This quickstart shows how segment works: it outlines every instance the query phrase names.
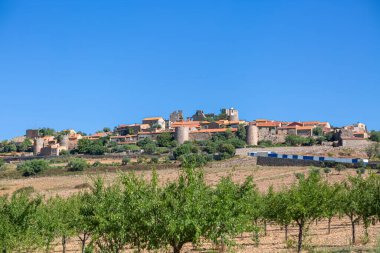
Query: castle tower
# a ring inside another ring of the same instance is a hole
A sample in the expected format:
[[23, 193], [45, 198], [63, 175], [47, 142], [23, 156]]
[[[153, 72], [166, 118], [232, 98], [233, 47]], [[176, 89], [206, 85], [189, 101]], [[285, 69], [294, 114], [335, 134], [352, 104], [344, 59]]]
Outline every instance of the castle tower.
[[226, 114], [228, 120], [231, 121], [239, 121], [238, 110], [234, 109], [235, 108], [232, 108], [228, 109], [222, 109], [221, 111]]
[[69, 137], [68, 135], [64, 135], [60, 143], [60, 145], [61, 147], [65, 147], [67, 151], [69, 148]]
[[42, 138], [36, 138], [34, 141], [33, 147], [33, 151], [34, 155], [39, 155], [44, 145], [44, 139]]
[[176, 140], [180, 145], [184, 143], [184, 142], [189, 140], [189, 134], [190, 130], [189, 127], [181, 126], [182, 127], [177, 127], [175, 131], [175, 138]]
[[257, 126], [253, 125], [248, 125], [247, 130], [247, 144], [250, 145], [257, 146], [258, 144], [258, 130]]

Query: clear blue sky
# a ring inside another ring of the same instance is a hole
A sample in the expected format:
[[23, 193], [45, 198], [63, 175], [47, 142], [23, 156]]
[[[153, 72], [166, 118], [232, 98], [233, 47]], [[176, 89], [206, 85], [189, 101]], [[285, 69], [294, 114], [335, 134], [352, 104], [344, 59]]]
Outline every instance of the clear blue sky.
[[203, 109], [207, 112], [218, 112], [221, 107], [234, 107], [239, 109], [241, 118], [252, 120], [256, 118], [266, 118], [282, 120], [315, 120], [328, 121], [337, 126], [361, 121], [368, 124], [370, 129], [380, 129], [380, 1], [376, 0], [323, 0], [313, 1], [193, 0], [189, 1], [139, 0], [67, 0], [63, 1], [41, 0], [0, 0], [0, 93], [1, 97], [0, 140], [23, 134], [26, 128], [51, 127], [59, 130], [69, 128], [89, 132], [93, 132], [106, 126], [112, 127], [119, 124], [140, 122], [143, 117], [161, 115], [167, 118], [170, 112], [176, 109], [183, 109], [186, 116], [191, 116], [196, 109]]

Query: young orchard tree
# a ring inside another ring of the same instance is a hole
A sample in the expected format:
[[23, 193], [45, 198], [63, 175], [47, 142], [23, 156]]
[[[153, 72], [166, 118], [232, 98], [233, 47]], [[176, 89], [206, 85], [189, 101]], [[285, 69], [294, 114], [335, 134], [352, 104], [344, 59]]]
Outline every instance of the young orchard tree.
[[123, 194], [123, 211], [124, 219], [127, 224], [127, 231], [124, 233], [128, 235], [129, 244], [137, 248], [137, 252], [140, 252], [144, 249], [156, 249], [159, 247], [157, 231], [158, 227], [157, 225], [158, 221], [157, 216], [160, 211], [159, 200], [159, 196], [160, 192], [158, 186], [157, 174], [153, 172], [152, 182], [148, 183], [143, 178], [139, 177], [132, 173], [122, 175], [121, 180], [124, 187]]
[[41, 198], [31, 198], [26, 192], [14, 193], [9, 199], [8, 196], [0, 197], [0, 250], [2, 253], [13, 252], [29, 252], [39, 246], [41, 239], [38, 229], [35, 222], [37, 212], [36, 211], [41, 204]]
[[98, 247], [101, 252], [108, 253], [120, 253], [128, 242], [128, 236], [126, 232], [128, 229], [126, 221], [124, 218], [123, 209], [123, 197], [121, 187], [117, 184], [111, 186], [105, 187], [103, 182], [101, 179], [97, 179], [95, 183], [93, 192], [94, 196], [94, 214], [91, 221], [93, 230], [92, 233], [92, 242]]
[[313, 221], [323, 216], [324, 210], [324, 189], [326, 186], [325, 182], [321, 181], [320, 175], [315, 173], [311, 173], [307, 178], [298, 180], [298, 184], [292, 186], [289, 192], [289, 198], [291, 204], [289, 208], [289, 213], [293, 220], [297, 223], [299, 231], [298, 232], [298, 239], [297, 252], [301, 252], [302, 248], [303, 239], [304, 231], [305, 227], [309, 225]]
[[342, 191], [340, 191], [339, 198], [339, 204], [338, 204], [341, 213], [347, 216], [350, 219], [352, 234], [351, 244], [355, 244], [356, 240], [356, 233], [355, 226], [361, 218], [362, 213], [361, 215], [362, 198], [367, 198], [366, 193], [364, 193], [362, 188], [363, 184], [362, 183], [363, 179], [359, 176], [355, 178], [349, 178], [348, 182], [344, 182]]
[[77, 195], [72, 197], [73, 210], [75, 214], [72, 218], [72, 224], [74, 231], [81, 243], [81, 253], [85, 253], [87, 244], [93, 230], [93, 223], [95, 212], [94, 208], [96, 204], [94, 196], [91, 192], [82, 192]]
[[252, 210], [251, 200], [255, 198], [257, 194], [253, 183], [252, 182], [252, 178], [248, 178], [243, 185], [235, 184], [230, 177], [226, 177], [222, 178], [212, 193], [210, 207], [208, 211], [208, 228], [206, 237], [212, 240], [216, 244], [220, 246], [222, 251], [224, 252], [226, 246], [232, 246], [235, 244], [234, 239], [236, 236], [246, 231], [251, 231], [252, 229], [251, 221], [252, 217], [251, 208]]
[[336, 203], [339, 203], [339, 196], [341, 189], [342, 189], [340, 184], [334, 184], [334, 185], [325, 187], [324, 196], [324, 217], [328, 219], [328, 234], [330, 234], [331, 230], [331, 219], [339, 213], [339, 205]]
[[172, 248], [174, 253], [179, 253], [185, 243], [190, 243], [197, 244], [205, 232], [206, 221], [207, 214], [206, 209], [209, 199], [209, 190], [204, 181], [203, 173], [199, 170], [191, 168], [187, 168], [180, 176], [177, 182], [170, 182], [165, 186], [161, 195], [160, 211], [159, 215], [158, 232], [162, 245], [169, 244]]
[[274, 221], [278, 224], [284, 227], [285, 233], [285, 241], [288, 241], [288, 228], [292, 221], [292, 217], [290, 211], [290, 206], [292, 205], [289, 193], [287, 189], [277, 192], [273, 192], [272, 186], [268, 192], [266, 196], [267, 214], [269, 219]]

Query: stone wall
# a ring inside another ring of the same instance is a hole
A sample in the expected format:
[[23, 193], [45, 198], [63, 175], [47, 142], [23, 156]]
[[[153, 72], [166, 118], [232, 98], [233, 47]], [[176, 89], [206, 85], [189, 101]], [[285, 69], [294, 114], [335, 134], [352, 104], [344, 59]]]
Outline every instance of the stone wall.
[[195, 132], [191, 132], [189, 135], [189, 140], [192, 141], [202, 141], [211, 139], [212, 135], [211, 133], [205, 133], [203, 132], [199, 133]]
[[371, 141], [369, 141], [365, 139], [361, 140], [355, 139], [344, 139], [340, 142], [342, 142], [342, 146], [344, 147], [357, 148], [361, 148], [366, 147], [371, 144]]
[[272, 128], [259, 128], [258, 133], [258, 138], [259, 142], [264, 140], [268, 140], [272, 142], [273, 143], [283, 143], [285, 142], [286, 134], [285, 135], [282, 131], [281, 134], [279, 134], [275, 133], [277, 132], [276, 129]]

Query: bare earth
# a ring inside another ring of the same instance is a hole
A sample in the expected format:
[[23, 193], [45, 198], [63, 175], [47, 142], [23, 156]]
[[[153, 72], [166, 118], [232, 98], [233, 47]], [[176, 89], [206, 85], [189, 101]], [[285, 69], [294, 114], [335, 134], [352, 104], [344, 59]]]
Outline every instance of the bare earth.
[[[253, 176], [255, 182], [259, 190], [265, 192], [272, 184], [276, 190], [287, 186], [295, 182], [295, 173], [306, 172], [311, 169], [307, 167], [265, 167], [250, 165], [249, 159], [245, 158], [244, 159], [223, 163], [215, 163], [205, 168], [205, 177], [207, 182], [212, 185], [218, 182], [220, 178], [231, 174], [233, 178], [236, 182], [243, 182], [247, 176]], [[351, 231], [347, 218], [337, 219], [333, 219], [330, 236], [327, 233], [327, 222], [323, 220], [319, 221], [317, 225], [315, 223], [311, 224], [305, 243], [311, 249], [321, 252], [369, 252], [368, 249], [372, 248], [376, 245], [380, 230], [380, 225], [371, 226], [369, 230], [370, 236], [370, 241], [364, 245], [362, 242], [363, 231], [361, 225], [357, 226], [357, 232], [358, 244], [354, 246], [349, 246]], [[80, 185], [86, 183], [91, 184], [94, 174], [85, 174], [81, 175], [55, 176], [35, 178], [9, 179], [0, 179], [0, 195], [9, 194], [23, 187], [34, 186], [35, 192], [47, 196], [52, 196], [56, 195], [67, 196], [81, 190], [76, 188]], [[252, 235], [244, 234], [242, 238], [238, 238], [238, 246], [233, 249], [237, 252], [294, 252], [294, 248], [287, 248], [284, 239], [284, 232], [278, 225], [269, 225], [266, 236], [262, 233], [258, 247], [252, 240]], [[179, 175], [179, 171], [176, 167], [169, 169], [162, 169], [157, 171], [161, 183], [176, 179]], [[330, 182], [335, 182], [343, 180], [349, 175], [355, 175], [355, 170], [347, 170], [338, 175], [335, 170], [326, 178]], [[214, 246], [205, 242], [200, 250], [187, 244], [183, 252], [209, 252]], [[120, 173], [114, 172], [97, 174], [109, 184], [116, 181]], [[69, 245], [69, 252], [79, 252], [79, 244], [74, 238]], [[296, 242], [297, 227], [290, 227], [290, 239]], [[151, 178], [152, 171], [136, 171], [136, 173], [143, 176], [148, 180]], [[55, 249], [55, 252], [61, 252], [59, 243]], [[169, 250], [161, 252], [170, 252], [170, 248]]]

